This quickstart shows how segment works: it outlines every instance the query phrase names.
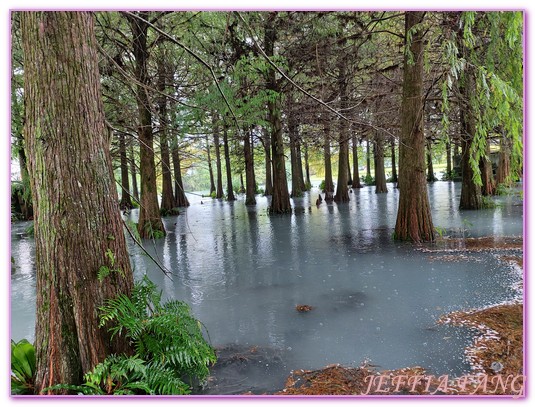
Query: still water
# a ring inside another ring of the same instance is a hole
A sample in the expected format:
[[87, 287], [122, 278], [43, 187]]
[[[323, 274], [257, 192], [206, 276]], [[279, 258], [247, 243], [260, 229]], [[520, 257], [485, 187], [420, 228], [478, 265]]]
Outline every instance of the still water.
[[[213, 346], [257, 347], [279, 351], [279, 369], [275, 372], [265, 366], [266, 377], [256, 379], [270, 382], [272, 388], [282, 388], [286, 375], [293, 369], [315, 369], [334, 363], [355, 367], [365, 360], [384, 369], [420, 365], [433, 374], [459, 374], [470, 369], [463, 358], [463, 350], [470, 342], [473, 334], [467, 329], [435, 325], [438, 316], [450, 311], [485, 306], [513, 298], [516, 294], [511, 286], [516, 276], [491, 253], [473, 253], [462, 261], [437, 260], [435, 255], [418, 250], [412, 245], [391, 240], [397, 212], [398, 191], [389, 184], [388, 194], [374, 194], [374, 186], [352, 191], [349, 204], [323, 204], [315, 206], [318, 190], [292, 201], [294, 208], [292, 215], [272, 216], [267, 215], [268, 198], [258, 197], [256, 207], [246, 207], [242, 199], [232, 203], [189, 195], [191, 205], [179, 215], [163, 219], [168, 233], [165, 239], [144, 242], [146, 249], [174, 274], [168, 279], [139, 248], [129, 241], [129, 248], [136, 278], [146, 274], [162, 288], [165, 297], [182, 300], [190, 304], [195, 315], [206, 327]], [[436, 182], [428, 187], [434, 224], [457, 236], [521, 236], [523, 224], [521, 200], [517, 197], [498, 197], [498, 208], [479, 211], [458, 211], [460, 183]], [[12, 256], [15, 262], [11, 280], [11, 338], [33, 338], [35, 290], [33, 239], [20, 237], [28, 223], [12, 224]], [[308, 313], [298, 313], [295, 308], [298, 304], [310, 305], [314, 308]], [[129, 218], [137, 221], [137, 212], [133, 211]]]

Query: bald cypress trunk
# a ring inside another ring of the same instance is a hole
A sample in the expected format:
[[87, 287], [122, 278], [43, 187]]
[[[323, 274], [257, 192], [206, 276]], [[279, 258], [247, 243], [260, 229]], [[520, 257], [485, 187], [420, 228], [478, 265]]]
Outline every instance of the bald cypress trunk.
[[245, 205], [256, 205], [255, 191], [254, 168], [253, 154], [252, 150], [251, 137], [251, 131], [246, 131], [244, 139], [244, 157], [245, 161], [246, 181], [246, 186], [245, 188], [246, 196]]
[[401, 240], [411, 240], [415, 242], [434, 240], [434, 231], [429, 204], [425, 174], [425, 148], [422, 87], [423, 83], [423, 34], [422, 29], [413, 30], [414, 26], [423, 20], [425, 12], [405, 12], [405, 36], [407, 41], [407, 32], [413, 31], [409, 47], [413, 60], [410, 64], [409, 56], [405, 54], [404, 63], [403, 86], [401, 117], [401, 135], [399, 157], [400, 162], [399, 173], [399, 201], [395, 233], [395, 238]]
[[[132, 16], [128, 16], [133, 40], [133, 54], [135, 58], [135, 77], [137, 81], [136, 92], [136, 98], [138, 110], [138, 132], [140, 144], [141, 195], [138, 228], [140, 238], [151, 238], [158, 234], [165, 234], [165, 229], [160, 216], [157, 191], [153, 141], [152, 114], [150, 108], [151, 104], [149, 98], [147, 89], [150, 85], [147, 63], [149, 53], [147, 44], [148, 32], [148, 24]], [[148, 20], [148, 12], [139, 12], [139, 16], [145, 20]]]
[[[26, 121], [24, 134], [28, 151], [28, 161], [35, 206], [36, 284], [37, 309], [35, 342], [37, 363], [35, 386], [38, 392], [51, 385], [62, 383], [80, 384], [83, 375], [112, 353], [129, 353], [128, 341], [119, 335], [112, 339], [106, 327], [99, 328], [98, 309], [107, 300], [121, 294], [130, 295], [133, 282], [117, 200], [109, 147], [109, 136], [106, 129], [100, 87], [100, 80], [92, 15], [86, 12], [23, 12], [21, 18], [24, 59]], [[97, 276], [102, 265], [117, 271], [100, 280]]]
[[230, 152], [228, 138], [228, 131], [225, 123], [223, 133], [224, 152], [226, 169], [227, 187], [227, 201], [232, 201], [236, 200], [233, 189], [231, 169], [230, 158]]
[[[338, 178], [334, 200], [339, 203], [345, 202], [349, 202], [348, 183], [348, 178], [349, 168], [348, 164], [349, 160], [349, 147], [348, 124], [340, 119], [338, 120], [339, 130], [339, 136], [338, 141], [339, 145]], [[338, 89], [340, 100], [340, 111], [345, 112], [348, 107], [347, 80], [346, 75], [347, 62], [343, 52], [340, 52], [340, 57], [338, 63], [339, 72], [338, 79]]]
[[329, 122], [325, 121], [323, 126], [324, 134], [324, 154], [325, 176], [325, 184], [324, 188], [325, 198], [326, 201], [333, 201], [334, 197], [334, 184], [332, 174], [331, 152], [330, 147], [330, 127]]
[[121, 182], [121, 192], [120, 209], [132, 209], [133, 205], [131, 200], [130, 191], [129, 179], [128, 162], [126, 146], [125, 133], [119, 133], [119, 150], [120, 160]]
[[[273, 187], [271, 203], [269, 209], [270, 213], [284, 213], [291, 212], [290, 198], [288, 189], [285, 162], [281, 117], [281, 96], [274, 69], [270, 67], [267, 74], [266, 81], [266, 88], [268, 92], [274, 96], [269, 99], [268, 103], [268, 120], [271, 125], [272, 164], [273, 178]], [[277, 16], [277, 12], [270, 12], [266, 21], [265, 28], [265, 52], [270, 57], [274, 56], [274, 52], [276, 37], [276, 30], [274, 26]]]
[[387, 193], [388, 191], [386, 183], [386, 178], [384, 166], [384, 148], [383, 139], [381, 135], [377, 133], [374, 143], [374, 158], [375, 180], [375, 193]]
[[361, 184], [359, 172], [358, 153], [358, 143], [357, 138], [354, 134], [352, 137], [352, 145], [353, 167], [353, 171], [352, 188], [362, 188], [362, 184]]
[[223, 198], [223, 193], [222, 170], [220, 149], [220, 145], [219, 130], [220, 128], [217, 122], [217, 118], [213, 114], [212, 122], [213, 130], [214, 146], [216, 158], [216, 168], [217, 180], [216, 195], [216, 199], [220, 199]]
[[179, 151], [177, 142], [172, 148], [173, 172], [175, 183], [175, 188], [174, 203], [175, 207], [188, 207], [190, 204], [185, 193], [183, 183], [181, 172], [181, 163]]

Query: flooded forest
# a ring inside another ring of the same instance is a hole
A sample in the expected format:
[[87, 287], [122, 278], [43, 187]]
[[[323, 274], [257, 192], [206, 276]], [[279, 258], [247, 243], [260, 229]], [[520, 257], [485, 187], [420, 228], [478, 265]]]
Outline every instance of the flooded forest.
[[377, 396], [482, 395], [519, 397], [524, 394], [524, 39], [524, 13], [513, 11], [11, 11], [11, 238], [10, 321], [12, 395], [178, 395], [186, 397], [225, 395], [286, 397], [325, 395]]

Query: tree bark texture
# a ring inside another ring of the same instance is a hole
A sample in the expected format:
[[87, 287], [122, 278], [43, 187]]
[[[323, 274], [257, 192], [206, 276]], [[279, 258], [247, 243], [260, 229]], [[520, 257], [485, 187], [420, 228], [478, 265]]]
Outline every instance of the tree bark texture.
[[493, 175], [491, 162], [490, 161], [490, 145], [488, 141], [486, 147], [486, 152], [485, 156], [481, 157], [479, 165], [481, 174], [482, 184], [482, 195], [487, 196], [494, 195], [496, 187]]
[[475, 183], [474, 178], [474, 170], [470, 162], [472, 145], [476, 130], [475, 116], [472, 105], [470, 101], [475, 90], [475, 75], [474, 68], [469, 66], [465, 72], [464, 80], [464, 84], [461, 88], [461, 92], [465, 104], [461, 110], [461, 127], [462, 131], [461, 138], [461, 160], [462, 182], [460, 202], [460, 209], [481, 209], [483, 205], [481, 189], [481, 186]]
[[[270, 67], [267, 74], [266, 89], [271, 96], [268, 102], [268, 120], [271, 125], [271, 136], [272, 154], [273, 184], [272, 199], [269, 209], [270, 213], [274, 213], [278, 214], [291, 212], [291, 207], [286, 174], [283, 137], [281, 119], [281, 99], [280, 90], [276, 79], [275, 70]], [[270, 57], [274, 56], [274, 50], [276, 38], [276, 34], [275, 21], [277, 17], [277, 12], [270, 12], [266, 21], [265, 28], [265, 52]]]
[[311, 188], [310, 173], [309, 158], [308, 151], [308, 147], [305, 143], [304, 150], [305, 169], [306, 183], [306, 189], [310, 189]]
[[353, 171], [352, 188], [362, 188], [362, 185], [360, 179], [359, 171], [358, 152], [358, 143], [357, 138], [354, 134], [352, 137], [352, 147], [353, 167]]
[[181, 163], [179, 151], [178, 146], [178, 142], [173, 143], [172, 153], [173, 167], [173, 172], [175, 183], [175, 188], [174, 203], [175, 207], [188, 207], [190, 204], [185, 193], [183, 183], [181, 172]]
[[[340, 118], [338, 121], [339, 129], [339, 136], [338, 140], [339, 146], [338, 175], [337, 185], [334, 200], [339, 203], [345, 202], [349, 202], [348, 179], [349, 168], [348, 164], [349, 160], [349, 147], [348, 124]], [[340, 53], [338, 64], [339, 71], [338, 76], [338, 89], [340, 100], [340, 109], [343, 113], [348, 109], [347, 72], [346, 74], [347, 63], [346, 58], [341, 51]]]
[[273, 191], [272, 174], [271, 148], [271, 136], [268, 130], [264, 129], [263, 141], [265, 158], [265, 168], [266, 176], [264, 196], [271, 196]]
[[[409, 56], [405, 53], [404, 62], [403, 87], [401, 117], [401, 138], [399, 152], [399, 201], [395, 233], [395, 238], [401, 240], [411, 240], [415, 242], [434, 240], [434, 231], [429, 204], [425, 174], [425, 147], [422, 88], [423, 84], [423, 34], [421, 29], [414, 31], [409, 47], [413, 62], [409, 61]], [[405, 35], [407, 39], [407, 32], [423, 20], [425, 12], [405, 12]]]
[[333, 201], [334, 197], [334, 184], [332, 174], [331, 152], [330, 147], [330, 124], [326, 121], [323, 126], [324, 134], [324, 150], [325, 182], [324, 190], [325, 196], [325, 201]]
[[210, 194], [212, 197], [212, 194], [216, 192], [215, 182], [214, 177], [212, 162], [211, 153], [211, 148], [208, 136], [206, 136], [206, 147], [208, 164], [210, 183]]
[[216, 116], [213, 114], [212, 124], [213, 130], [214, 146], [216, 158], [216, 172], [217, 176], [216, 199], [223, 199], [223, 191], [222, 172], [221, 157], [220, 150], [219, 127]]
[[[108, 299], [131, 292], [133, 280], [120, 217], [109, 149], [109, 136], [105, 125], [92, 14], [87, 12], [22, 12], [21, 19], [24, 54], [25, 81], [24, 92], [26, 111], [25, 138], [28, 149], [28, 162], [35, 205], [36, 293], [37, 298], [35, 343], [37, 363], [35, 385], [38, 392], [49, 386], [60, 383], [80, 384], [83, 375], [112, 353], [129, 353], [128, 342], [123, 336], [112, 339], [106, 328], [99, 328], [98, 309]], [[103, 265], [114, 271], [100, 282], [97, 274]]]
[[251, 137], [250, 132], [245, 132], [244, 143], [244, 156], [245, 162], [246, 182], [246, 186], [245, 190], [246, 194], [245, 205], [256, 205], [255, 192], [254, 168], [253, 155], [251, 141]]
[[227, 187], [227, 201], [232, 201], [236, 200], [233, 189], [232, 180], [231, 166], [230, 161], [230, 154], [228, 138], [228, 131], [225, 123], [223, 130], [223, 134], [224, 152], [226, 169]]
[[[153, 143], [152, 113], [150, 107], [150, 99], [148, 93], [150, 82], [148, 71], [147, 62], [149, 56], [147, 43], [148, 31], [148, 24], [134, 17], [128, 16], [133, 40], [133, 52], [135, 59], [135, 77], [137, 82], [136, 97], [138, 112], [138, 133], [140, 145], [141, 196], [138, 225], [138, 230], [141, 238], [153, 238], [156, 232], [165, 234], [165, 229], [160, 216], [158, 201]], [[145, 20], [149, 18], [148, 12], [138, 12], [139, 16]]]
[[165, 95], [166, 89], [166, 80], [168, 68], [163, 58], [159, 61], [158, 68], [158, 90], [161, 92], [158, 98], [158, 111], [160, 143], [162, 176], [162, 188], [161, 209], [163, 214], [173, 214], [175, 206], [173, 191], [173, 182], [171, 172], [171, 164], [168, 139], [168, 116], [167, 99]]
[[375, 187], [375, 193], [387, 193], [388, 191], [386, 183], [386, 178], [384, 164], [384, 146], [383, 137], [378, 133], [375, 138], [374, 145], [374, 151]]
[[119, 150], [120, 160], [121, 182], [121, 192], [120, 209], [123, 210], [128, 209], [132, 209], [133, 205], [131, 199], [130, 192], [129, 177], [128, 162], [126, 145], [125, 134], [123, 133], [119, 133]]
[[510, 186], [512, 182], [511, 177], [511, 165], [510, 161], [511, 151], [511, 143], [510, 139], [503, 135], [500, 141], [500, 147], [499, 158], [496, 176], [496, 184], [498, 185], [502, 184], [506, 186]]
[[299, 142], [298, 125], [294, 112], [292, 112], [292, 106], [290, 106], [288, 110], [288, 134], [290, 141], [291, 172], [292, 180], [292, 188], [291, 197], [301, 197], [304, 192], [304, 187], [302, 179], [302, 170], [298, 156], [298, 146]]

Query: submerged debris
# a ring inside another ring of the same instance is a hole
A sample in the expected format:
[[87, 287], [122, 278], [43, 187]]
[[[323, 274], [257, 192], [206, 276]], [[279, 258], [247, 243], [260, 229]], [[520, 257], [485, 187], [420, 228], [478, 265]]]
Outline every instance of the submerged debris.
[[424, 246], [417, 248], [424, 252], [448, 252], [450, 253], [462, 251], [471, 252], [496, 251], [501, 250], [523, 250], [523, 237], [509, 236], [488, 236], [490, 237], [470, 238], [454, 238], [440, 239], [434, 247]]
[[304, 304], [305, 305], [296, 305], [295, 309], [299, 312], [308, 312], [312, 310], [313, 308], [312, 306]]

